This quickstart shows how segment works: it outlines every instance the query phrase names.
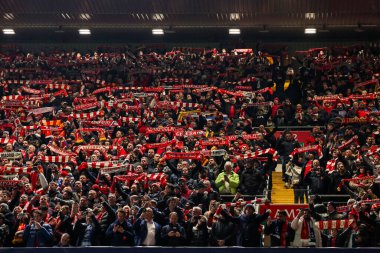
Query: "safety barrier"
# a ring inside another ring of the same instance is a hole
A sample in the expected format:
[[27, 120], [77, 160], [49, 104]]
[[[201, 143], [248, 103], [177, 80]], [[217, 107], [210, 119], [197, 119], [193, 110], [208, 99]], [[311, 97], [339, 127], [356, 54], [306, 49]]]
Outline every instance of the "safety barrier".
[[[243, 253], [252, 252], [252, 249], [239, 247], [221, 247], [217, 248], [213, 247], [202, 248], [184, 247], [179, 248], [169, 247], [94, 247], [62, 248], [59, 247], [55, 248], [38, 248], [38, 253], [50, 253], [54, 250], [54, 253], [103, 253], [106, 251], [110, 253], [129, 252], [127, 253], [178, 253], [179, 250], [183, 253], [207, 253], [211, 252], [222, 253]], [[301, 253], [305, 252], [314, 253], [328, 253], [332, 252], [332, 248], [312, 248], [308, 249], [302, 248], [255, 248], [255, 253]], [[333, 248], [334, 252], [345, 253], [379, 253], [380, 248], [360, 248], [356, 249], [350, 248]], [[2, 248], [1, 253], [32, 253], [36, 252], [36, 248]]]

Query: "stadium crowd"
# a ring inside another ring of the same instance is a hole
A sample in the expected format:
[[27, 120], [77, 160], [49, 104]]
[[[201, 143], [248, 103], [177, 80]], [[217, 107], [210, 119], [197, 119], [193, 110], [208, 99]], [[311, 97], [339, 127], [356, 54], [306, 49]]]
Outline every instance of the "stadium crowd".
[[[379, 126], [378, 83], [380, 64], [378, 55], [363, 47], [321, 48], [298, 52], [292, 57], [285, 54], [276, 56], [247, 49], [226, 50], [187, 48], [176, 48], [171, 51], [157, 53], [147, 48], [109, 52], [97, 51], [92, 53], [42, 52], [35, 54], [18, 51], [1, 55], [0, 64], [1, 85], [0, 90], [0, 152], [0, 246], [52, 247], [85, 246], [231, 246], [258, 247], [266, 246], [295, 247], [362, 247], [379, 245], [380, 213], [380, 185]], [[271, 176], [279, 161], [285, 186], [294, 188], [294, 203], [303, 203], [310, 199], [309, 208], [302, 209], [292, 221], [283, 210], [270, 219]], [[284, 130], [278, 139], [275, 135], [280, 127], [305, 126], [313, 128], [306, 143], [299, 143], [292, 131]], [[321, 203], [320, 194], [351, 195], [347, 203], [338, 207], [336, 202]], [[255, 207], [258, 202], [265, 204], [265, 212], [260, 214]], [[233, 195], [233, 202], [227, 202], [222, 195]], [[266, 194], [267, 199], [245, 198]]]

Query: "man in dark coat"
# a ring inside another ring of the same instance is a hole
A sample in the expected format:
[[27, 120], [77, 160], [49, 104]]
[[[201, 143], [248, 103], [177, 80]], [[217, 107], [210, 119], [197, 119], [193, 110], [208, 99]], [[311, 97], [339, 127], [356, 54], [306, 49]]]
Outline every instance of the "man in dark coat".
[[163, 245], [168, 246], [184, 246], [185, 244], [185, 239], [186, 237], [185, 233], [185, 229], [178, 223], [178, 215], [176, 212], [172, 212], [169, 216], [169, 224], [163, 227], [161, 232], [161, 236]]
[[135, 245], [138, 246], [153, 246], [160, 245], [160, 235], [161, 227], [158, 223], [153, 220], [153, 210], [149, 207], [142, 211], [142, 212], [141, 216], [136, 221], [133, 226], [134, 229], [136, 233], [135, 241]]
[[264, 232], [266, 235], [270, 235], [271, 241], [271, 246], [274, 247], [288, 247], [293, 239], [294, 237], [294, 229], [293, 231], [290, 225], [290, 222], [287, 221], [287, 215], [285, 211], [279, 211], [277, 215], [277, 219], [272, 221], [269, 217]]
[[239, 218], [239, 225], [240, 225], [238, 237], [238, 245], [246, 247], [262, 247], [261, 233], [259, 231], [261, 223], [268, 218], [271, 211], [268, 209], [263, 215], [255, 214], [253, 205], [249, 204], [244, 207], [243, 213]]
[[135, 236], [134, 231], [131, 224], [126, 220], [126, 213], [124, 210], [120, 209], [117, 212], [117, 220], [113, 223], [111, 224], [107, 230], [106, 235], [110, 240], [111, 242], [111, 246], [133, 246], [134, 244], [134, 238]]

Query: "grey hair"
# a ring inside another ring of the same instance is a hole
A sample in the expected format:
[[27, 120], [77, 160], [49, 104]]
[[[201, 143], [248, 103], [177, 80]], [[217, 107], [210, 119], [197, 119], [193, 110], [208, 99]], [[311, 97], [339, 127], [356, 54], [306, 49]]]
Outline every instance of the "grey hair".
[[229, 166], [232, 168], [233, 167], [233, 163], [229, 161], [227, 161], [224, 166], [225, 169], [228, 165]]

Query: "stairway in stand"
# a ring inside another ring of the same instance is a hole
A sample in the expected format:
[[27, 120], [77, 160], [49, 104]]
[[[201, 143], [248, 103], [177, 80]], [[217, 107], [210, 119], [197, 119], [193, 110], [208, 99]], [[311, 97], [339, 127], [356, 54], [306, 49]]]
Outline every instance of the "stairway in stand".
[[284, 183], [282, 180], [282, 173], [280, 172], [273, 172], [272, 175], [272, 188], [271, 199], [271, 203], [276, 204], [293, 204], [294, 202], [294, 198], [293, 189], [289, 188], [290, 189], [285, 188]]

